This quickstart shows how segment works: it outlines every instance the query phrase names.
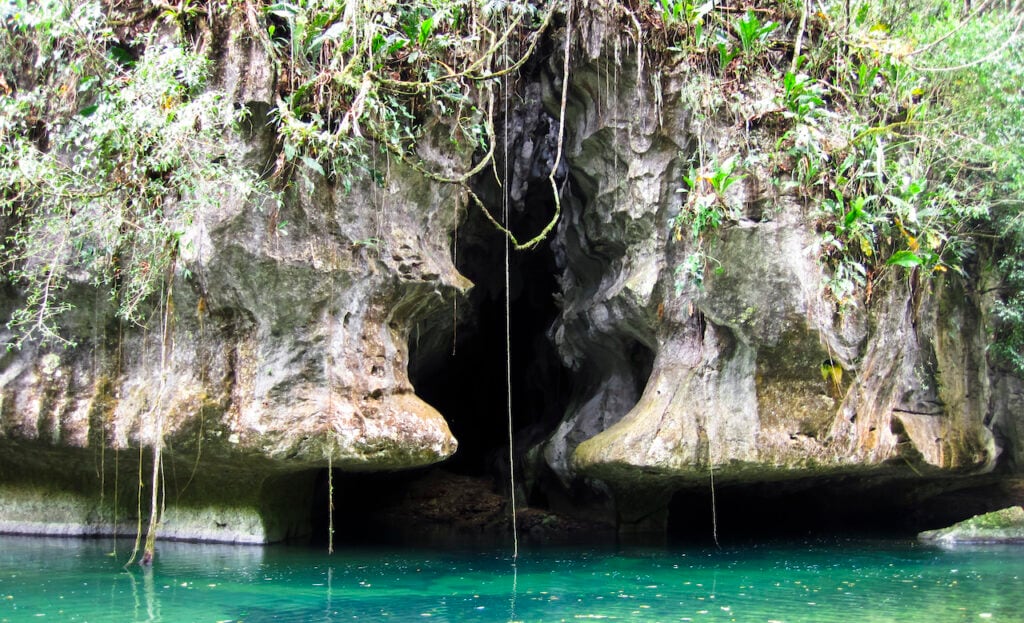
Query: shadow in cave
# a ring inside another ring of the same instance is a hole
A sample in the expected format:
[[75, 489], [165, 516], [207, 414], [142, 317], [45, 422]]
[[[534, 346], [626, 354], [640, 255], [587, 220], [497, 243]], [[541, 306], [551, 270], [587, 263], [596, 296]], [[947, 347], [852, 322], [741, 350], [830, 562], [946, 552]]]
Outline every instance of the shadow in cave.
[[[553, 430], [566, 411], [572, 378], [561, 361], [549, 332], [560, 312], [558, 270], [551, 238], [528, 251], [511, 251], [508, 258], [509, 324], [506, 328], [506, 275], [505, 236], [486, 218], [478, 207], [471, 206], [452, 246], [457, 269], [474, 283], [456, 325], [423, 338], [424, 328], [414, 330], [411, 337], [409, 375], [418, 395], [442, 413], [459, 443], [458, 451], [444, 466], [455, 473], [492, 478], [497, 487], [508, 487], [508, 389], [506, 385], [506, 339], [510, 345], [511, 405], [518, 475], [523, 454]], [[541, 231], [555, 212], [554, 197], [542, 166], [527, 183], [519, 183], [519, 195], [508, 199], [510, 229], [527, 238]], [[476, 189], [497, 219], [501, 217], [502, 189], [485, 180]]]
[[333, 499], [334, 546], [342, 547], [387, 545], [391, 546], [464, 547], [483, 546], [492, 547], [511, 542], [508, 498], [493, 491], [485, 480], [472, 476], [455, 474], [442, 469], [430, 467], [400, 472], [366, 473], [348, 473], [335, 469], [329, 482], [327, 469], [319, 470], [311, 507], [311, 543], [318, 548], [328, 544], [331, 515], [329, 503]]
[[913, 538], [921, 531], [947, 526], [974, 515], [999, 509], [1009, 496], [1000, 483], [986, 478], [964, 479], [934, 478], [866, 480], [862, 477], [836, 477], [750, 484], [716, 485], [713, 511], [710, 487], [683, 489], [674, 495], [669, 506], [668, 541], [675, 544], [711, 543], [716, 529], [719, 542], [739, 544], [775, 539], [838, 538]]
[[[509, 322], [506, 327], [506, 270], [505, 237], [476, 206], [470, 208], [453, 241], [452, 253], [458, 270], [475, 284], [464, 301], [460, 301], [457, 319], [450, 308], [412, 328], [409, 343], [409, 375], [418, 396], [442, 412], [459, 444], [457, 452], [439, 467], [388, 473], [332, 473], [333, 497], [329, 492], [327, 469], [318, 472], [311, 512], [313, 545], [324, 546], [328, 538], [329, 497], [334, 499], [334, 542], [336, 546], [370, 544], [469, 545], [510, 540], [508, 395], [506, 369], [511, 371], [511, 401], [517, 478], [524, 478], [524, 454], [549, 434], [563, 417], [570, 397], [571, 376], [562, 363], [549, 332], [560, 313], [558, 269], [553, 236], [529, 251], [510, 251], [508, 259]], [[544, 163], [531, 171], [521, 172], [515, 182], [500, 187], [485, 175], [474, 188], [500, 219], [503, 194], [508, 192], [509, 228], [528, 237], [542, 230], [556, 210]], [[543, 115], [530, 128], [537, 143], [552, 133], [551, 119]], [[525, 488], [517, 485], [519, 500], [530, 501]], [[506, 365], [506, 343], [512, 344], [508, 369]], [[534, 519], [552, 524], [551, 517], [535, 515]], [[532, 518], [520, 516], [520, 525]]]
[[[409, 483], [422, 474], [422, 470], [411, 470], [407, 472], [348, 473], [336, 468], [330, 472], [325, 468], [317, 471], [311, 505], [310, 521], [311, 527], [310, 544], [318, 548], [325, 548], [330, 540], [330, 529], [332, 518], [334, 533], [333, 544], [337, 547], [368, 545], [401, 544], [409, 535], [401, 533], [384, 518], [388, 510], [395, 508], [407, 493]], [[330, 506], [333, 501], [333, 514]]]
[[[528, 452], [551, 435], [571, 405], [591, 396], [613, 374], [603, 365], [585, 363], [571, 372], [563, 364], [551, 333], [561, 314], [561, 275], [568, 256], [599, 264], [602, 258], [590, 259], [587, 250], [563, 248], [564, 238], [554, 233], [531, 250], [510, 251], [506, 267], [506, 238], [475, 204], [470, 206], [451, 244], [456, 268], [475, 285], [455, 310], [448, 308], [418, 322], [409, 335], [409, 376], [417, 395], [441, 412], [459, 443], [457, 452], [438, 467], [384, 474], [334, 472], [334, 544], [465, 544], [511, 542], [508, 407], [511, 396], [519, 535], [529, 541], [547, 543], [613, 539], [605, 516], [593, 517], [588, 507], [607, 503], [604, 491], [569, 491], [540, 457]], [[508, 150], [500, 149], [496, 169], [509, 177], [499, 186], [490, 167], [473, 182], [473, 188], [495, 218], [502, 219], [503, 205], [508, 207], [508, 227], [524, 240], [541, 232], [556, 212], [549, 178], [557, 139], [557, 122], [542, 110], [539, 93], [531, 94], [510, 125]], [[635, 403], [650, 373], [653, 352], [628, 339], [624, 351], [609, 356], [634, 372], [627, 374], [639, 387], [626, 386], [614, 409]], [[324, 545], [328, 532], [328, 471], [319, 471], [311, 512], [314, 545]], [[556, 177], [564, 209], [581, 210], [586, 201], [572, 195], [573, 180], [564, 162]], [[511, 344], [510, 360], [506, 366], [506, 344]], [[506, 317], [506, 270], [508, 277], [508, 313]], [[506, 384], [506, 370], [510, 371], [510, 391]], [[507, 168], [500, 160], [510, 154]]]

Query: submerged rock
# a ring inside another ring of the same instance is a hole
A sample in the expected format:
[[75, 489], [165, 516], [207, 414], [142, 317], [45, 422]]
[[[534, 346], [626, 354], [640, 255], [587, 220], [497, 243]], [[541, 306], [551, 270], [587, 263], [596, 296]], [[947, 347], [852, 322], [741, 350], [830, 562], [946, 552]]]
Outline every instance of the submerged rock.
[[945, 528], [922, 532], [917, 536], [921, 541], [938, 543], [944, 545], [971, 544], [1024, 543], [1024, 508], [1016, 505], [1004, 509], [976, 516]]

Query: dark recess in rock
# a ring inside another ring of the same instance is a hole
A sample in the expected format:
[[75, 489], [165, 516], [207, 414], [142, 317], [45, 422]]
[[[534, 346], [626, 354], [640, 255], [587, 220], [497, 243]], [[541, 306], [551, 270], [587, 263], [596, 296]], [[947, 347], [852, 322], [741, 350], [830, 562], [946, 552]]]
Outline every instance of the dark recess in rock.
[[[456, 473], [492, 476], [499, 486], [508, 480], [505, 293], [505, 238], [476, 207], [471, 207], [452, 245], [457, 269], [474, 283], [453, 333], [449, 319], [440, 339], [435, 328], [414, 330], [410, 337], [410, 377], [419, 396], [443, 413], [461, 447], [445, 466]], [[508, 265], [510, 318], [508, 337], [511, 344], [511, 393], [517, 460], [556, 425], [564, 413], [571, 383], [569, 372], [560, 361], [549, 331], [560, 311], [555, 256], [550, 238], [531, 250], [510, 252]], [[542, 113], [535, 124], [526, 124], [528, 137], [510, 136], [519, 157], [508, 165], [517, 172], [507, 194], [510, 229], [526, 238], [542, 230], [554, 212], [554, 201], [547, 175], [546, 163], [553, 120]], [[495, 217], [501, 219], [503, 190], [496, 185], [488, 171], [477, 183], [477, 190]], [[419, 332], [434, 332], [427, 341], [421, 339]]]
[[945, 526], [970, 516], [998, 509], [1007, 500], [1021, 500], [1024, 489], [1021, 483], [990, 477], [959, 479], [941, 478], [896, 480], [842, 477], [723, 486], [715, 486], [713, 514], [711, 486], [682, 489], [675, 493], [669, 505], [668, 540], [679, 543], [711, 543], [716, 527], [718, 540], [723, 544], [762, 540], [766, 538], [912, 538], [922, 530]]
[[[440, 468], [425, 468], [405, 472], [362, 474], [353, 474], [335, 470], [332, 479], [334, 494], [334, 546], [341, 547], [373, 545], [450, 547], [459, 548], [478, 546], [492, 547], [510, 545], [512, 540], [509, 496], [494, 492], [488, 479], [462, 474], [455, 474]], [[559, 544], [605, 542], [614, 539], [614, 526], [558, 515], [542, 509], [523, 507], [517, 513], [520, 540], [528, 544]], [[325, 547], [328, 541], [329, 499], [328, 473], [326, 469], [318, 471], [311, 509], [312, 546]]]

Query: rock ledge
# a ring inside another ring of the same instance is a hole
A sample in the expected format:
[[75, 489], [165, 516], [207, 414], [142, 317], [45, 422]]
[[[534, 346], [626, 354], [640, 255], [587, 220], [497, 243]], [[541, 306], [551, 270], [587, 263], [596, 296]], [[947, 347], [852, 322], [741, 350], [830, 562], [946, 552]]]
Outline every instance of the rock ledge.
[[1024, 509], [1020, 506], [1013, 506], [1004, 509], [973, 517], [946, 528], [922, 532], [918, 536], [919, 540], [945, 545], [968, 544], [1024, 543]]

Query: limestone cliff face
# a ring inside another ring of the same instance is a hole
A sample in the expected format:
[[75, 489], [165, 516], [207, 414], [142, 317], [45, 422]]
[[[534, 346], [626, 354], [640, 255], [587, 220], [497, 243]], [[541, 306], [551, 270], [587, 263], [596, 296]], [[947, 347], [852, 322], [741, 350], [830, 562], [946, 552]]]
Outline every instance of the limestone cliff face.
[[[702, 67], [680, 55], [657, 67], [643, 57], [613, 3], [594, 7], [582, 18], [579, 53], [571, 77], [568, 155], [582, 198], [559, 228], [565, 305], [555, 333], [565, 360], [591, 370], [602, 380], [585, 390], [543, 450], [556, 472], [598, 478], [622, 492], [653, 484], [670, 487], [714, 476], [724, 482], [748, 482], [839, 474], [908, 475], [981, 473], [992, 468], [1000, 452], [1016, 446], [1005, 433], [996, 444], [992, 421], [1017, 419], [993, 400], [992, 379], [1014, 396], [1020, 385], [990, 372], [985, 357], [984, 300], [974, 285], [891, 267], [873, 283], [874, 292], [839, 311], [825, 293], [830, 272], [821, 259], [815, 200], [782, 182], [766, 163], [751, 157], [742, 181], [730, 189], [730, 200], [743, 207], [741, 217], [704, 236], [704, 282], [689, 281], [682, 267], [697, 241], [674, 236], [670, 225], [686, 198], [683, 174], [698, 151], [709, 161], [751, 155], [774, 139], [756, 126], [757, 120], [776, 106], [778, 84], [754, 73], [727, 95], [700, 88]], [[622, 345], [636, 342], [653, 351], [653, 369], [635, 405], [627, 405], [637, 372]]]
[[[454, 270], [448, 246], [460, 206], [451, 188], [429, 183], [395, 163], [380, 163], [391, 170], [384, 184], [361, 179], [349, 193], [309, 171], [299, 172], [280, 203], [257, 197], [236, 197], [196, 214], [184, 235], [181, 260], [192, 275], [175, 277], [146, 327], [118, 326], [103, 296], [77, 284], [67, 333], [79, 346], [62, 351], [33, 348], [7, 353], [0, 368], [0, 439], [4, 444], [0, 489], [22, 490], [19, 463], [52, 447], [85, 449], [100, 469], [109, 469], [115, 449], [131, 459], [130, 447], [163, 445], [170, 454], [251, 466], [248, 475], [188, 505], [246, 506], [252, 496], [239, 489], [261, 490], [270, 474], [330, 464], [349, 470], [390, 470], [430, 464], [451, 455], [457, 446], [442, 415], [415, 395], [406, 372], [409, 328], [431, 310], [448, 305], [470, 285]], [[273, 75], [255, 43], [226, 31], [219, 86], [253, 112], [252, 127], [257, 128], [245, 146], [253, 167], [265, 167], [274, 146], [266, 115], [273, 102]], [[0, 514], [0, 528], [47, 532], [46, 520], [5, 503]], [[264, 540], [283, 536], [260, 526], [220, 536], [228, 540]], [[179, 537], [220, 538], [211, 520], [183, 529]], [[78, 493], [96, 498], [93, 507], [104, 497], [99, 482]], [[103, 508], [66, 522], [95, 523]], [[193, 467], [179, 467], [183, 485]], [[59, 460], [41, 469], [60, 471]], [[101, 467], [99, 459], [103, 446], [109, 448]]]
[[[547, 465], [567, 489], [583, 480], [607, 483], [622, 504], [649, 490], [663, 493], [713, 474], [724, 482], [758, 482], [834, 475], [913, 476], [990, 471], [1001, 453], [1011, 467], [1023, 460], [1020, 381], [991, 371], [985, 359], [987, 300], [957, 277], [915, 276], [896, 266], [876, 278], [870, 298], [862, 296], [839, 313], [824, 291], [829, 269], [821, 263], [814, 200], [776, 183], [768, 164], [753, 160], [729, 197], [743, 206], [742, 217], [706, 237], [704, 281], [697, 283], [680, 270], [696, 242], [675, 237], [669, 225], [686, 201], [682, 178], [695, 152], [721, 158], [748, 151], [749, 141], [774, 140], [748, 124], [773, 107], [776, 86], [757, 76], [727, 96], [699, 89], [703, 68], [681, 57], [647, 58], [616, 2], [591, 2], [558, 37], [574, 36], [572, 70], [566, 79], [552, 68], [542, 81], [548, 111], [557, 110], [560, 80], [569, 79], [565, 153], [573, 186], [551, 244], [559, 271], [561, 314], [548, 334], [575, 378], [567, 411], [529, 456]], [[175, 277], [147, 327], [120, 326], [106, 301], [83, 283], [75, 286], [68, 331], [79, 347], [67, 350], [29, 348], [0, 358], [0, 530], [73, 533], [110, 530], [127, 519], [116, 510], [135, 506], [135, 475], [156, 445], [167, 449], [176, 492], [161, 534], [186, 538], [261, 542], [295, 534], [309, 511], [293, 508], [298, 485], [312, 488], [312, 473], [288, 481], [297, 472], [331, 465], [351, 471], [401, 469], [441, 462], [458, 447], [442, 414], [416, 396], [408, 376], [409, 336], [418, 323], [446, 318], [472, 285], [454, 267], [449, 245], [466, 206], [456, 187], [431, 182], [397, 162], [381, 162], [389, 172], [382, 185], [366, 178], [347, 192], [304, 170], [279, 202], [241, 196], [197, 214], [186, 232], [181, 259], [192, 275]], [[226, 33], [218, 62], [219, 87], [253, 112], [252, 132], [245, 142], [251, 167], [262, 170], [275, 156], [266, 115], [274, 103], [273, 73], [255, 42]]]

